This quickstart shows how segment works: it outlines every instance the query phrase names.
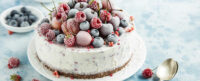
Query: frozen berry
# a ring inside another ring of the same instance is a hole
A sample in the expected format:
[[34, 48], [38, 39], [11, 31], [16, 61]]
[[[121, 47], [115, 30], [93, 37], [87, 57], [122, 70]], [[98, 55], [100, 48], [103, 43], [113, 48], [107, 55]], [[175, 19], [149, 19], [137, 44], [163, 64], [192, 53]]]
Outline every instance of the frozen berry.
[[69, 4], [61, 3], [58, 8], [58, 12], [60, 13], [64, 13], [63, 12], [67, 14], [69, 12], [70, 8], [68, 5]]
[[103, 24], [101, 28], [100, 29], [100, 33], [104, 36], [106, 36], [113, 33], [111, 32], [115, 32], [113, 30], [113, 25], [108, 23], [109, 24]]
[[99, 37], [95, 37], [93, 43], [92, 41], [92, 45], [96, 48], [99, 48], [103, 46], [104, 45], [104, 41], [103, 38]]
[[18, 14], [20, 13], [16, 10], [12, 10], [10, 14], [11, 18], [12, 17], [16, 14]]
[[89, 29], [90, 27], [90, 25], [88, 21], [83, 21], [85, 22], [80, 23], [80, 29], [84, 31]]
[[52, 41], [55, 37], [55, 34], [53, 30], [49, 30], [46, 34], [47, 39], [48, 41]]
[[67, 3], [70, 7], [71, 9], [74, 8], [76, 2], [73, 0], [68, 0], [68, 3]]
[[7, 15], [5, 19], [7, 20], [13, 18], [9, 15]]
[[90, 0], [89, 5], [88, 4], [89, 8], [90, 8], [96, 11], [99, 11], [102, 7], [102, 5], [101, 0]]
[[68, 17], [71, 18], [75, 17], [75, 14], [80, 11], [76, 10], [78, 9], [71, 9], [68, 14]]
[[51, 30], [51, 25], [50, 24], [45, 22], [46, 23], [42, 23], [40, 26], [40, 31], [44, 36], [49, 30], [50, 28]]
[[109, 34], [107, 37], [107, 41], [109, 42], [113, 42], [115, 45], [118, 41], [118, 37], [114, 34]]
[[25, 13], [29, 10], [25, 7], [23, 7], [19, 10], [23, 13]]
[[82, 11], [87, 8], [88, 4], [85, 2], [80, 2], [76, 4], [74, 8], [80, 11]]
[[79, 32], [80, 28], [79, 27], [79, 23], [74, 20], [76, 19], [68, 19], [67, 22], [67, 26], [65, 26], [66, 29], [73, 34], [77, 34]]
[[91, 27], [92, 27], [97, 29], [101, 27], [102, 26], [102, 22], [99, 18], [95, 17], [93, 19], [92, 17], [91, 23], [90, 21]]
[[151, 69], [148, 68], [146, 69], [142, 72], [142, 76], [145, 78], [149, 78], [152, 77], [153, 73]]
[[61, 20], [62, 22], [67, 20], [68, 17], [66, 13], [61, 13]]
[[60, 19], [55, 18], [57, 17], [53, 17], [52, 22], [51, 21], [52, 27], [55, 29], [59, 29], [57, 30], [61, 29], [62, 20]]
[[[102, 0], [103, 9], [111, 10], [112, 9], [116, 9], [116, 6], [114, 4], [114, 0]], [[109, 2], [108, 3], [108, 1], [109, 1]]]
[[16, 27], [18, 26], [18, 24], [16, 20], [11, 20], [8, 24], [8, 25]]
[[107, 22], [111, 20], [112, 17], [110, 13], [106, 10], [101, 10], [100, 13], [100, 17], [103, 22]]
[[43, 18], [40, 24], [45, 23], [43, 22], [49, 23], [49, 19], [48, 18], [44, 18], [44, 20]]
[[11, 35], [14, 33], [15, 32], [13, 32], [9, 30], [8, 29], [8, 34]]
[[110, 21], [110, 22], [113, 26], [115, 31], [116, 30], [118, 29], [120, 24], [120, 20], [118, 16], [114, 16], [116, 17], [112, 17]]
[[41, 80], [33, 79], [31, 80], [34, 81], [39, 81]]
[[98, 16], [97, 12], [96, 12], [93, 10], [89, 8], [87, 8], [82, 12], [86, 12], [85, 13], [87, 17], [86, 17], [89, 22], [92, 18], [93, 18]]
[[121, 20], [125, 18], [125, 13], [122, 11], [112, 11], [113, 16], [118, 16]]
[[128, 22], [127, 21], [123, 19], [123, 20], [120, 21], [120, 26], [123, 26], [121, 27], [126, 28], [128, 26]]
[[77, 2], [87, 2], [87, 0], [74, 0]]
[[19, 14], [16, 14], [11, 18], [15, 20], [19, 19], [20, 15]]
[[57, 20], [61, 19], [62, 16], [60, 12], [56, 14], [56, 18]]
[[26, 21], [25, 21], [21, 23], [20, 26], [21, 27], [26, 27], [31, 25]]
[[60, 32], [60, 31], [55, 29], [53, 30], [56, 36], [61, 33]]
[[92, 41], [92, 37], [91, 36], [88, 32], [84, 31], [79, 31], [79, 32], [76, 36], [76, 43], [80, 46], [86, 46], [90, 45], [91, 41]]
[[75, 18], [76, 22], [82, 22], [86, 20], [86, 16], [84, 12], [80, 11], [76, 13]]
[[124, 28], [120, 27], [119, 26], [118, 33], [119, 31], [119, 35], [121, 35], [125, 32]]
[[65, 35], [63, 34], [59, 34], [58, 36], [57, 34], [56, 41], [61, 44], [65, 42], [64, 41]]
[[12, 57], [8, 60], [8, 68], [10, 69], [18, 67], [20, 63], [20, 60], [18, 58]]
[[37, 18], [36, 16], [32, 14], [32, 15], [29, 16], [29, 20], [33, 22], [34, 22], [38, 19]]
[[10, 79], [13, 81], [21, 81], [21, 76], [17, 74], [12, 74], [14, 75], [10, 75]]
[[96, 29], [91, 29], [91, 30], [90, 34], [95, 37], [99, 36], [99, 31]]
[[67, 35], [66, 37], [65, 35], [64, 41], [65, 45], [69, 47], [73, 47], [75, 44], [75, 37], [72, 35]]

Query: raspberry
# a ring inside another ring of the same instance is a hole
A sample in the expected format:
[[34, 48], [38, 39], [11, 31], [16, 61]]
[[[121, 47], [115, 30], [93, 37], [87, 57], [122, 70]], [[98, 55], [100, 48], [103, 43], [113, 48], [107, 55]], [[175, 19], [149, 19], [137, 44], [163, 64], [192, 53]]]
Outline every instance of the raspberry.
[[65, 12], [67, 14], [69, 12], [70, 8], [68, 5], [69, 4], [61, 3], [58, 8], [58, 12], [61, 13]]
[[77, 2], [87, 2], [87, 0], [74, 0]]
[[80, 11], [77, 13], [76, 12], [75, 18], [76, 22], [82, 22], [86, 20], [86, 16], [84, 12]]
[[91, 23], [90, 21], [91, 27], [92, 27], [97, 29], [101, 27], [102, 26], [102, 22], [99, 18], [95, 17], [93, 19], [92, 17]]
[[57, 19], [61, 19], [62, 16], [61, 13], [57, 13], [56, 18]]
[[76, 36], [76, 43], [81, 46], [86, 46], [90, 45], [91, 41], [92, 41], [92, 37], [91, 36], [88, 32], [84, 31], [79, 31], [79, 32]]
[[50, 24], [45, 22], [46, 23], [42, 23], [40, 26], [40, 31], [43, 35], [47, 35], [46, 34], [49, 30], [50, 28], [51, 30], [51, 25]]
[[110, 13], [106, 10], [101, 10], [100, 15], [100, 17], [103, 22], [108, 21], [106, 22], [110, 21], [112, 17]]
[[34, 79], [31, 80], [34, 81], [38, 81], [40, 80]]
[[10, 69], [18, 67], [20, 63], [20, 60], [18, 58], [12, 57], [8, 60], [8, 68]]
[[11, 35], [13, 34], [13, 32], [9, 30], [8, 29], [8, 34]]
[[67, 35], [64, 40], [65, 45], [67, 45], [69, 47], [73, 47], [75, 44], [75, 37], [72, 35]]
[[21, 81], [21, 76], [16, 74], [12, 74], [14, 75], [10, 75], [10, 79], [13, 81]]
[[48, 41], [52, 41], [55, 37], [55, 32], [53, 30], [49, 30], [46, 34], [47, 39]]
[[99, 0], [91, 0], [89, 3], [88, 7], [96, 11], [99, 11], [102, 7], [101, 1]]
[[148, 68], [146, 69], [142, 72], [142, 76], [145, 78], [149, 78], [152, 77], [153, 73], [151, 69]]
[[76, 19], [69, 19], [68, 18], [67, 23], [65, 27], [68, 31], [69, 32], [72, 34], [77, 34], [79, 32], [80, 28], [79, 27], [79, 23], [74, 20]]
[[66, 21], [68, 17], [66, 13], [61, 13], [61, 19], [62, 21]]

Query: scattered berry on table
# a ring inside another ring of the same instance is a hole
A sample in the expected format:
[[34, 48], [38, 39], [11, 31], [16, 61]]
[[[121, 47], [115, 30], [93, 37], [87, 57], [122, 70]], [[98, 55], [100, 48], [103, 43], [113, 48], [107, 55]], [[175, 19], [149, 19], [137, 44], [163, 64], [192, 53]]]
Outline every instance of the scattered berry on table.
[[75, 18], [76, 22], [82, 22], [86, 20], [86, 16], [84, 12], [80, 11], [76, 13]]
[[91, 23], [90, 21], [91, 27], [92, 27], [97, 29], [101, 27], [102, 26], [102, 22], [99, 18], [95, 17], [93, 19], [92, 17]]
[[18, 58], [12, 57], [8, 60], [8, 68], [10, 69], [18, 67], [20, 63], [20, 60]]
[[59, 71], [55, 71], [54, 70], [53, 75], [57, 77], [55, 78], [59, 78], [60, 76], [58, 72]]
[[92, 37], [91, 36], [88, 32], [84, 31], [79, 31], [79, 32], [76, 36], [76, 43], [80, 46], [86, 46], [90, 45], [91, 41], [92, 41]]
[[78, 4], [77, 2], [74, 8], [80, 11], [82, 11], [87, 8], [88, 4], [89, 3], [83, 2], [79, 2]]
[[92, 45], [96, 48], [99, 48], [103, 46], [104, 45], [104, 41], [103, 38], [99, 37], [95, 37], [93, 43], [92, 41]]
[[52, 41], [55, 37], [55, 34], [53, 30], [49, 30], [46, 34], [47, 39], [48, 41]]
[[50, 28], [51, 30], [51, 25], [48, 23], [42, 23], [40, 26], [40, 31], [44, 36], [49, 30]]
[[57, 30], [55, 29], [53, 30], [56, 36], [59, 34], [60, 34], [60, 30]]
[[85, 22], [80, 23], [80, 29], [84, 31], [88, 30], [90, 27], [90, 23], [87, 21], [83, 21]]
[[11, 35], [14, 33], [15, 32], [13, 32], [9, 30], [8, 29], [8, 34]]
[[88, 4], [89, 8], [90, 8], [96, 11], [99, 11], [102, 7], [101, 0], [90, 0], [89, 5]]
[[146, 69], [142, 72], [142, 76], [145, 78], [149, 78], [152, 77], [153, 73], [151, 69], [148, 68]]
[[121, 27], [126, 28], [128, 26], [128, 22], [127, 21], [123, 19], [123, 20], [120, 21], [120, 26], [123, 26]]
[[118, 29], [120, 24], [120, 20], [118, 16], [115, 16], [111, 18], [110, 22], [113, 26], [115, 31], [116, 30]]
[[95, 37], [99, 36], [99, 31], [96, 29], [91, 29], [90, 34]]
[[76, 39], [75, 38], [73, 35], [67, 35], [66, 37], [65, 35], [64, 41], [65, 45], [69, 47], [73, 47], [75, 44]]
[[21, 81], [21, 76], [17, 74], [12, 74], [14, 75], [10, 75], [10, 80], [15, 81]]
[[113, 30], [113, 25], [109, 23], [107, 24], [103, 24], [101, 28], [100, 29], [100, 33], [104, 36], [106, 36], [113, 33], [111, 32], [115, 32]]
[[125, 32], [124, 28], [121, 27], [120, 26], [118, 31], [120, 36], [124, 33], [125, 33]]
[[87, 17], [86, 17], [89, 22], [92, 18], [93, 18], [98, 16], [97, 12], [96, 12], [93, 10], [89, 8], [87, 8], [84, 10], [82, 11], [85, 12], [85, 13]]
[[57, 34], [56, 41], [61, 44], [65, 42], [64, 41], [65, 35], [63, 34], [59, 34], [58, 36]]
[[103, 22], [107, 22], [111, 20], [112, 17], [111, 13], [110, 13], [106, 10], [101, 10], [100, 13], [100, 18]]
[[71, 9], [68, 14], [68, 17], [71, 18], [75, 17], [75, 14], [80, 11], [76, 10], [78, 9]]
[[115, 45], [118, 41], [118, 37], [114, 34], [109, 34], [107, 37], [107, 41], [109, 42], [113, 42]]
[[32, 79], [32, 81], [39, 81], [41, 80], [36, 79]]
[[25, 27], [30, 26], [29, 22], [25, 21], [23, 22], [21, 22], [20, 27]]
[[108, 42], [108, 44], [111, 48], [114, 44], [113, 42]]

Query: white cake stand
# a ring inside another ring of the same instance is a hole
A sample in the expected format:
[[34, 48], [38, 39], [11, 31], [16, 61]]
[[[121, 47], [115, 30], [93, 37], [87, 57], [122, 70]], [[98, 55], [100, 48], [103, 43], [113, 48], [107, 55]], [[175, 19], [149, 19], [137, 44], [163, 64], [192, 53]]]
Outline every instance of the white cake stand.
[[31, 65], [32, 65], [34, 69], [47, 78], [54, 81], [121, 81], [126, 79], [138, 71], [139, 69], [143, 64], [145, 60], [146, 54], [146, 48], [143, 41], [139, 35], [135, 32], [133, 32], [131, 33], [132, 37], [131, 36], [130, 40], [134, 41], [132, 44], [134, 48], [133, 49], [133, 55], [132, 59], [127, 66], [118, 72], [115, 73], [111, 76], [107, 76], [102, 78], [92, 79], [73, 79], [73, 80], [68, 77], [65, 77], [61, 76], [60, 78], [56, 78], [52, 73], [50, 70], [46, 69], [47, 68], [43, 66], [42, 63], [40, 63], [36, 56], [35, 44], [34, 43], [34, 37], [31, 41], [28, 47], [28, 52], [27, 50], [28, 58], [29, 60]]

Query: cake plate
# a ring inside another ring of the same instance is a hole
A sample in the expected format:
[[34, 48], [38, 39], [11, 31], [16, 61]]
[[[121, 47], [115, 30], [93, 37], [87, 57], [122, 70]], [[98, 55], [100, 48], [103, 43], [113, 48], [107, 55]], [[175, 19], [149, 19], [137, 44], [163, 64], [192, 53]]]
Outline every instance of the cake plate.
[[60, 76], [60, 78], [56, 78], [52, 73], [50, 70], [46, 69], [42, 63], [40, 63], [36, 55], [37, 53], [35, 48], [34, 37], [33, 38], [30, 42], [28, 48], [27, 52], [29, 61], [31, 65], [32, 65], [35, 70], [45, 77], [51, 80], [56, 81], [120, 81], [124, 80], [128, 78], [138, 71], [139, 69], [143, 64], [145, 60], [146, 56], [146, 48], [144, 42], [141, 38], [137, 33], [137, 32], [134, 31], [130, 33], [131, 37], [130, 40], [135, 41], [131, 43], [133, 46], [133, 56], [131, 60], [128, 65], [121, 70], [115, 73], [111, 76], [101, 77], [103, 78], [89, 79], [72, 79], [68, 77]]

